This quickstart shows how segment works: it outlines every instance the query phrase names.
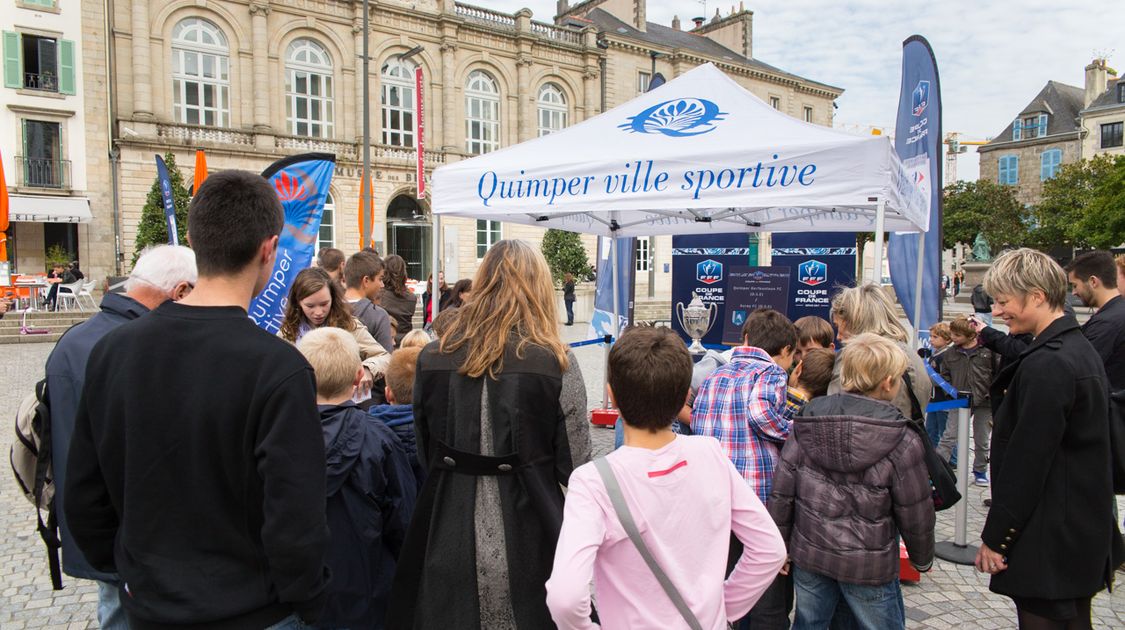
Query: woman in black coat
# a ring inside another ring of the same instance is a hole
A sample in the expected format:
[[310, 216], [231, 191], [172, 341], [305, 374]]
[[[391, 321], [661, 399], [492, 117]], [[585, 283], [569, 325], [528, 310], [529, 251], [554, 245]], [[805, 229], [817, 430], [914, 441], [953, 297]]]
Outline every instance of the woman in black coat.
[[977, 570], [992, 574], [990, 590], [1013, 598], [1021, 630], [1090, 628], [1091, 597], [1109, 584], [1124, 550], [1112, 509], [1114, 500], [1110, 464], [1107, 382], [1102, 362], [1080, 330], [1076, 320], [1063, 312], [1068, 280], [1060, 267], [1046, 255], [1026, 248], [1006, 252], [994, 262], [984, 281], [987, 292], [994, 297], [994, 314], [1004, 320], [1013, 334], [1030, 333], [1035, 340], [999, 373], [991, 387], [994, 422], [991, 451], [992, 503], [981, 535], [982, 543], [976, 559]]
[[560, 340], [554, 289], [547, 264], [538, 250], [521, 241], [502, 240], [487, 252], [474, 280], [472, 300], [462, 306], [440, 340], [425, 347], [417, 360], [413, 402], [419, 456], [428, 471], [398, 564], [386, 627], [395, 629], [538, 630], [554, 627], [546, 603], [545, 583], [550, 574], [562, 519], [563, 492], [571, 472], [590, 458], [585, 386], [573, 355]]

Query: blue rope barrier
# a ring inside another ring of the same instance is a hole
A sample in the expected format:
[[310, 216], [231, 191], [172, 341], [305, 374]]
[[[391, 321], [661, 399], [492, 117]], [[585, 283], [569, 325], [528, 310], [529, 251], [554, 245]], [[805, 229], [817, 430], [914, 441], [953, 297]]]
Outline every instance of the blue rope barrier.
[[933, 383], [942, 389], [948, 395], [953, 398], [956, 398], [959, 394], [956, 388], [942, 378], [933, 368], [928, 361], [923, 361], [927, 372]]
[[927, 405], [926, 410], [928, 412], [932, 412], [969, 407], [969, 398], [961, 398], [957, 399], [937, 402], [933, 402]]
[[585, 346], [601, 344], [611, 344], [616, 340], [610, 335], [606, 335], [605, 337], [570, 343], [568, 347], [575, 348]]

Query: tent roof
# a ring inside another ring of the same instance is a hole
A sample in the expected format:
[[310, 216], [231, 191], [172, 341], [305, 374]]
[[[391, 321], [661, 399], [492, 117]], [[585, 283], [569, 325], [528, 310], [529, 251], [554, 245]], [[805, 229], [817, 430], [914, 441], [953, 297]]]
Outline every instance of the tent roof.
[[522, 223], [586, 233], [623, 236], [761, 231], [874, 231], [878, 201], [885, 201], [887, 231], [917, 231], [928, 226], [928, 203], [895, 154], [889, 138], [856, 136], [796, 120], [773, 109], [708, 63], [618, 107], [556, 133], [436, 169], [433, 178], [433, 206], [435, 213]]

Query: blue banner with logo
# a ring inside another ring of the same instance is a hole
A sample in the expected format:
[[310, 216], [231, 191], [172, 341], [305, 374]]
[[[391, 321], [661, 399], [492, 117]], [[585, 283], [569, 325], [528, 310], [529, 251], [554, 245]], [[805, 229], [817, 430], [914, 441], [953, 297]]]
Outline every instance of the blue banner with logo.
[[[930, 199], [930, 225], [924, 239], [924, 255], [919, 327], [924, 330], [941, 320], [942, 296], [941, 284], [942, 226], [942, 133], [940, 84], [933, 51], [925, 38], [915, 35], [904, 41], [901, 91], [895, 137], [895, 148], [908, 173]], [[888, 259], [892, 283], [909, 321], [914, 322], [918, 258], [918, 234], [892, 234], [888, 240]]]
[[721, 345], [724, 323], [727, 316], [726, 297], [728, 271], [731, 267], [757, 264], [757, 260], [750, 260], [749, 234], [743, 233], [729, 233], [727, 234], [673, 236], [673, 245], [671, 318], [673, 330], [690, 344], [690, 338], [683, 329], [676, 312], [678, 303], [688, 308], [694, 294], [698, 295], [705, 304], [715, 304], [717, 308], [712, 328], [701, 340], [706, 345]]
[[274, 334], [279, 330], [290, 287], [296, 274], [311, 265], [315, 250], [324, 206], [335, 167], [334, 154], [312, 153], [288, 157], [275, 162], [262, 173], [278, 194], [285, 212], [285, 224], [279, 240], [275, 264], [268, 283], [261, 293], [254, 298], [250, 306], [250, 317], [262, 328]]
[[[635, 238], [616, 238], [616, 264], [611, 260], [611, 238], [601, 236], [598, 240], [597, 269], [594, 308], [589, 328], [590, 336], [617, 335], [619, 331], [629, 324], [633, 318], [635, 270]], [[613, 274], [615, 270], [618, 274], [618, 297], [619, 321], [618, 332], [612, 325], [614, 312], [613, 289]]]
[[179, 245], [174, 200], [169, 174], [165, 163], [160, 155], [156, 155], [155, 157], [166, 225], [169, 237], [169, 244], [174, 245]]
[[830, 312], [831, 301], [841, 288], [854, 285], [856, 266], [856, 238], [854, 233], [837, 232], [833, 233], [776, 233], [772, 236], [771, 265], [791, 268], [787, 316], [793, 321], [806, 316], [815, 316], [831, 321]]

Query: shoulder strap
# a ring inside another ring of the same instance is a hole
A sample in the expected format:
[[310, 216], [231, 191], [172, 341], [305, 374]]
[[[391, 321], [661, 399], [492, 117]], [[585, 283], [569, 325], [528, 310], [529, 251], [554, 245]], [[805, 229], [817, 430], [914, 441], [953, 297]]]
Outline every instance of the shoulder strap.
[[912, 385], [912, 380], [908, 371], [903, 373], [902, 377], [911, 405], [911, 414], [914, 421], [924, 421], [925, 417], [920, 404], [914, 392]]
[[692, 630], [702, 630], [702, 626], [667, 575], [659, 565], [641, 536], [625, 501], [619, 485], [609, 463], [604, 456], [594, 461], [595, 466], [605, 485], [610, 499], [621, 524], [632, 542], [663, 589]]

